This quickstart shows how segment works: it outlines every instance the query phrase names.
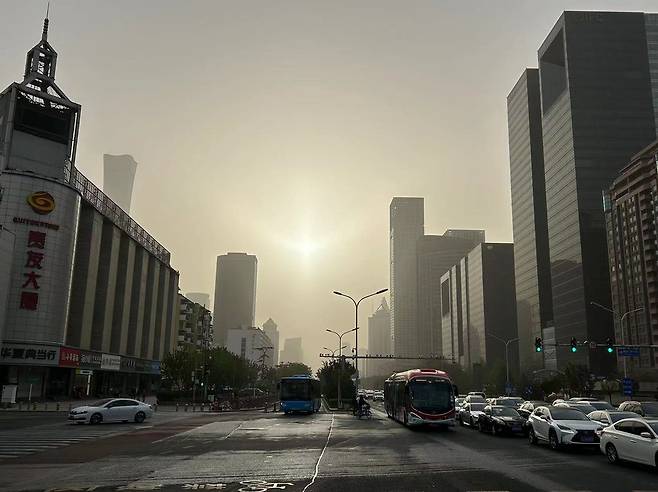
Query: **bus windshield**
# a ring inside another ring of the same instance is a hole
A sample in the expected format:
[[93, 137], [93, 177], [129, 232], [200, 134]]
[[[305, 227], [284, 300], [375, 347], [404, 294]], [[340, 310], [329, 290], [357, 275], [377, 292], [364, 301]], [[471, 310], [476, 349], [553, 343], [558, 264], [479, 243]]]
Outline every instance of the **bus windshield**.
[[437, 378], [426, 378], [421, 379], [414, 379], [409, 384], [409, 394], [412, 406], [418, 410], [430, 414], [444, 413], [452, 409], [452, 385], [448, 380]]
[[311, 385], [310, 380], [281, 380], [280, 391], [280, 400], [309, 400], [312, 398], [311, 391]]

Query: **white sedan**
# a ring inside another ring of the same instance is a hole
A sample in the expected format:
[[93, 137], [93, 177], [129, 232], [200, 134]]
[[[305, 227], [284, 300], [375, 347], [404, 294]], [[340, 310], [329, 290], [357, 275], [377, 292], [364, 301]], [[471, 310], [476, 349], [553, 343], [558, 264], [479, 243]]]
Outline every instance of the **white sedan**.
[[98, 424], [102, 422], [127, 422], [132, 421], [139, 423], [153, 416], [153, 410], [151, 406], [143, 402], [137, 400], [121, 398], [114, 398], [101, 400], [86, 406], [77, 407], [71, 410], [68, 417], [68, 421], [80, 423]]
[[629, 418], [621, 420], [610, 426], [603, 429], [601, 433], [600, 449], [607, 457], [610, 463], [616, 463], [620, 460], [632, 461], [652, 466], [658, 468], [658, 419]]

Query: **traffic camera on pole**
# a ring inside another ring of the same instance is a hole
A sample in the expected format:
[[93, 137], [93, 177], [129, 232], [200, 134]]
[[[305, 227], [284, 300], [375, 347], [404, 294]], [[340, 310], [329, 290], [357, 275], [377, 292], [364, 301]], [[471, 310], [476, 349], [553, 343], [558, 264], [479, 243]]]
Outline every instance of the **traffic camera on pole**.
[[574, 337], [572, 337], [570, 343], [571, 347], [570, 349], [572, 353], [576, 353], [578, 349], [577, 345], [578, 345], [577, 339]]
[[536, 337], [535, 342], [535, 350], [538, 354], [539, 353], [543, 351], [543, 343], [541, 337]]

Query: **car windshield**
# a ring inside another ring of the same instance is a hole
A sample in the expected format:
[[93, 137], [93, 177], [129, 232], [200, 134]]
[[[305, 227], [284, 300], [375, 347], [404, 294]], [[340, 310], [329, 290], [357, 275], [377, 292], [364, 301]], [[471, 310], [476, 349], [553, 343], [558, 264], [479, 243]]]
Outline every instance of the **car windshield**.
[[520, 415], [515, 409], [507, 407], [502, 408], [496, 407], [492, 408], [492, 410], [494, 416], [520, 417]]
[[569, 406], [570, 407], [586, 414], [588, 414], [596, 410], [596, 408], [588, 404], [578, 403], [570, 403]]
[[591, 406], [597, 410], [614, 410], [615, 408], [614, 406], [607, 402], [601, 401], [597, 401], [593, 402], [589, 402], [590, 406]]
[[483, 397], [475, 395], [472, 395], [468, 397], [469, 402], [480, 402], [484, 403], [487, 401]]
[[648, 425], [652, 428], [654, 432], [658, 434], [658, 421], [651, 421], [653, 422], [648, 422]]
[[644, 412], [648, 415], [657, 415], [658, 417], [658, 402], [642, 402], [641, 405]]
[[444, 413], [451, 409], [452, 401], [452, 384], [447, 380], [440, 378], [427, 378], [425, 379], [413, 379], [409, 385], [409, 393], [413, 407], [422, 412], [431, 414]]
[[578, 410], [569, 408], [561, 408], [558, 407], [550, 409], [551, 417], [555, 420], [589, 420], [589, 418], [582, 412]]
[[89, 406], [95, 407], [99, 407], [103, 406], [113, 400], [114, 399], [108, 398], [110, 399], [105, 399], [99, 400], [90, 404]]
[[483, 411], [486, 406], [486, 403], [471, 403], [470, 406], [470, 410], [473, 411]]
[[628, 418], [634, 418], [638, 415], [633, 412], [609, 412], [608, 414], [610, 419], [612, 423], [614, 423], [620, 420]]
[[496, 405], [501, 405], [511, 407], [515, 407], [518, 405], [519, 401], [510, 399], [499, 399], [501, 400], [496, 400]]

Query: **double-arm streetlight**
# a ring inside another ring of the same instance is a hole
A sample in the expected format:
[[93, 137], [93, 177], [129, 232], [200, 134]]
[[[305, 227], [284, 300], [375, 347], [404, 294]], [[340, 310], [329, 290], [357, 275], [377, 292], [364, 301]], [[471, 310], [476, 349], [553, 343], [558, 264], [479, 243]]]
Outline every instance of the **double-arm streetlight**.
[[358, 360], [358, 309], [359, 305], [363, 300], [371, 297], [377, 295], [384, 293], [389, 290], [386, 288], [370, 294], [365, 296], [361, 298], [357, 301], [352, 297], [346, 294], [336, 291], [332, 292], [339, 296], [345, 297], [351, 300], [355, 307], [355, 327], [353, 331], [356, 331], [355, 338], [355, 348], [354, 353], [355, 357], [356, 381], [356, 388], [358, 392], [359, 381]]
[[345, 345], [338, 348], [334, 349], [333, 350], [327, 347], [323, 347], [323, 350], [328, 350], [326, 351], [331, 352], [331, 356], [334, 357], [336, 351], [342, 351], [342, 349], [347, 348], [347, 345]]
[[506, 390], [510, 385], [510, 381], [509, 358], [509, 354], [508, 350], [509, 344], [515, 341], [519, 341], [519, 338], [515, 338], [506, 340], [499, 337], [488, 332], [487, 335], [505, 344], [506, 369]]
[[347, 334], [357, 330], [355, 329], [348, 330], [342, 333], [341, 333], [328, 329], [325, 330], [338, 336], [339, 341], [338, 345], [339, 357], [339, 370], [338, 393], [338, 407], [342, 409], [342, 382], [343, 366], [343, 362], [342, 349], [347, 347], [342, 345], [342, 337]]
[[[619, 319], [621, 334], [621, 344], [625, 346], [625, 332], [623, 322], [626, 317], [630, 314], [645, 310], [643, 306], [623, 313], [620, 317], [618, 312], [611, 308], [602, 305], [596, 302], [591, 301], [590, 304], [609, 312], [615, 317], [619, 317]], [[626, 356], [622, 356], [624, 373], [624, 378], [628, 377], [627, 376], [627, 369]]]

